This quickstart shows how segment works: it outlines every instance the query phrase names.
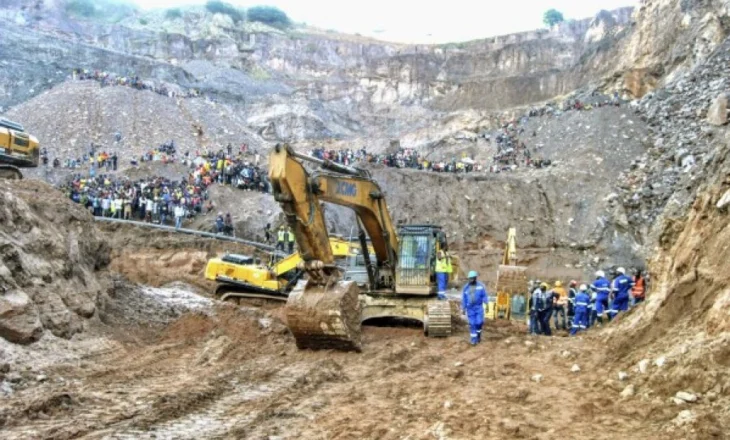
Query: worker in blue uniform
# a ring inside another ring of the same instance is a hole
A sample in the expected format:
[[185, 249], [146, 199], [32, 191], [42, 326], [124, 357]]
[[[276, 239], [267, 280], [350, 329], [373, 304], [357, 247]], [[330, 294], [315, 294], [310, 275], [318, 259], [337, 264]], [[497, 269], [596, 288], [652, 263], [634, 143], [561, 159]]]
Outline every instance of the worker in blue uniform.
[[590, 297], [587, 291], [587, 286], [583, 283], [579, 288], [579, 293], [575, 296], [574, 309], [575, 314], [569, 335], [574, 335], [580, 331], [586, 330], [588, 326], [589, 312]]
[[612, 320], [619, 312], [628, 310], [630, 298], [630, 293], [634, 283], [633, 279], [625, 275], [625, 269], [622, 267], [618, 267], [616, 271], [619, 275], [611, 282], [611, 290], [614, 296], [609, 312], [609, 315]]
[[596, 279], [590, 286], [592, 290], [596, 292], [595, 311], [598, 322], [602, 324], [603, 322], [603, 315], [608, 312], [609, 308], [610, 282], [606, 279], [604, 271], [599, 270], [595, 273]]
[[473, 270], [468, 273], [468, 283], [464, 286], [462, 294], [462, 311], [467, 314], [470, 332], [470, 344], [475, 345], [481, 341], [481, 336], [484, 319], [484, 306], [487, 301], [487, 291], [485, 287], [481, 282], [477, 281], [478, 273]]

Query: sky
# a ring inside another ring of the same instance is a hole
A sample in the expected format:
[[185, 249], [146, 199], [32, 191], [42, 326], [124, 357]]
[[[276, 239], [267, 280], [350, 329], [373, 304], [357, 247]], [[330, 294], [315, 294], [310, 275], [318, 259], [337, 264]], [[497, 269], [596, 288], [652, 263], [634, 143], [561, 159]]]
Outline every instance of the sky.
[[[411, 43], [442, 43], [464, 41], [542, 28], [542, 15], [547, 9], [554, 8], [562, 12], [566, 19], [580, 19], [594, 16], [601, 9], [614, 9], [638, 4], [638, 0], [393, 0], [264, 0], [260, 1], [242, 0], [228, 0], [228, 2], [243, 7], [262, 5], [276, 6], [286, 12], [292, 20], [327, 30], [331, 29], [345, 33], [365, 35], [388, 41]], [[144, 9], [206, 3], [201, 0], [131, 0]]]

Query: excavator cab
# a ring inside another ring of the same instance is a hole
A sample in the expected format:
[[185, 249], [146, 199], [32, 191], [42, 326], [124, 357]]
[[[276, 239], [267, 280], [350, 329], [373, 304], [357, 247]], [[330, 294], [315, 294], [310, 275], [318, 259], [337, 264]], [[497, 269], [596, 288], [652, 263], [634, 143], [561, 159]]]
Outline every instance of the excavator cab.
[[436, 293], [435, 276], [434, 278], [436, 255], [438, 250], [444, 247], [445, 240], [440, 227], [429, 225], [409, 225], [399, 227], [398, 236], [399, 234], [398, 266], [396, 272], [396, 293], [414, 295], [431, 295]]

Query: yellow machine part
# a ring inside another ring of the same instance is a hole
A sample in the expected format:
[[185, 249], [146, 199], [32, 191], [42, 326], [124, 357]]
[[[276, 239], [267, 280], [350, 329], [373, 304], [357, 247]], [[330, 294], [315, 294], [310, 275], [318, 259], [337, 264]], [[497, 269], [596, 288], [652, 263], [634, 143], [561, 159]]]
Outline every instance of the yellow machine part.
[[18, 168], [26, 168], [37, 167], [39, 164], [39, 144], [38, 139], [24, 131], [23, 127], [16, 123], [0, 118], [0, 178], [22, 178], [22, 174]]
[[497, 293], [496, 301], [492, 304], [493, 310], [493, 317], [497, 319], [522, 319], [527, 313], [527, 311], [517, 310], [513, 310], [513, 297], [517, 295], [523, 295], [528, 298], [528, 290], [527, 267], [516, 265], [517, 256], [516, 237], [516, 228], [509, 228], [502, 263], [498, 268], [496, 289]]
[[[258, 288], [276, 292], [281, 291], [289, 282], [281, 276], [291, 271], [295, 270], [302, 259], [299, 253], [293, 253], [276, 262], [270, 266], [259, 264], [242, 265], [225, 261], [221, 258], [213, 258], [208, 261], [205, 271], [205, 278], [212, 281], [218, 281], [222, 277], [249, 284]], [[333, 254], [336, 258], [345, 257], [354, 253], [356, 249], [360, 248], [360, 244], [353, 244], [341, 238], [331, 237], [330, 243]]]

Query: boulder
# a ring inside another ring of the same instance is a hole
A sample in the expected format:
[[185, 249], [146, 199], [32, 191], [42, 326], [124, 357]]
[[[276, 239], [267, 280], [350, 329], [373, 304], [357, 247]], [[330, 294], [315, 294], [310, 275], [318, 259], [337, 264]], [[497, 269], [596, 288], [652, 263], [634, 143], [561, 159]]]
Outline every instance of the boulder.
[[726, 94], [720, 94], [712, 103], [709, 108], [707, 114], [707, 122], [713, 125], [721, 126], [727, 123], [727, 114], [728, 98]]
[[680, 391], [676, 393], [675, 398], [681, 400], [685, 402], [696, 402], [698, 398], [695, 394], [688, 392], [682, 391]]
[[17, 290], [5, 292], [0, 298], [0, 336], [11, 342], [26, 344], [31, 343], [39, 339], [43, 332], [43, 328], [37, 311], [29, 297], [24, 292]]

